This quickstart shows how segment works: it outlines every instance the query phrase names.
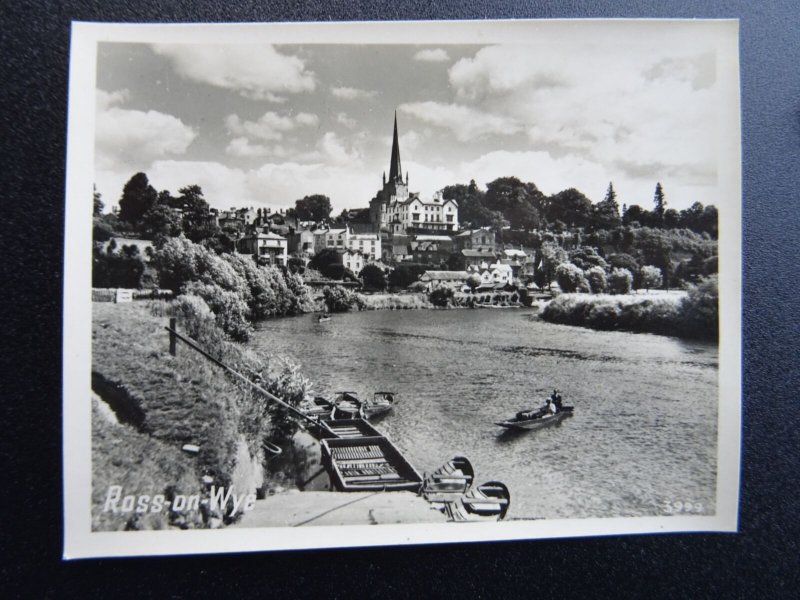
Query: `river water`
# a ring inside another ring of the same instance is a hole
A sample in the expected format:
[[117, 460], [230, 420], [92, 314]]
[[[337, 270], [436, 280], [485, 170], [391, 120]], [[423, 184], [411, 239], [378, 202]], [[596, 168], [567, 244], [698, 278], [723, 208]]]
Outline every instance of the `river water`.
[[[538, 319], [535, 309], [378, 311], [338, 314], [324, 324], [309, 315], [261, 322], [251, 345], [264, 352], [293, 357], [314, 384], [313, 393], [327, 396], [338, 390], [355, 390], [365, 397], [382, 390], [397, 391], [399, 402], [392, 413], [375, 423], [401, 450], [420, 472], [434, 469], [455, 454], [465, 454], [475, 467], [477, 481], [501, 480], [513, 494], [508, 518], [565, 518], [663, 515], [688, 504], [691, 514], [714, 514], [716, 476], [718, 347], [650, 334], [607, 332], [551, 324]], [[561, 390], [565, 405], [575, 405], [575, 415], [552, 427], [519, 434], [507, 432], [493, 423], [543, 402], [555, 386]]]

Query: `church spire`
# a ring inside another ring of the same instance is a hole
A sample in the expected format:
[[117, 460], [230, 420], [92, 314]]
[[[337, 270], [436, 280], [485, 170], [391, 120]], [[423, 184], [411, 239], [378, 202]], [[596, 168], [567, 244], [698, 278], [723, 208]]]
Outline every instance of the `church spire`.
[[391, 156], [389, 178], [389, 182], [396, 183], [402, 183], [402, 172], [398, 138], [397, 119], [396, 111], [395, 110], [394, 124], [393, 139]]

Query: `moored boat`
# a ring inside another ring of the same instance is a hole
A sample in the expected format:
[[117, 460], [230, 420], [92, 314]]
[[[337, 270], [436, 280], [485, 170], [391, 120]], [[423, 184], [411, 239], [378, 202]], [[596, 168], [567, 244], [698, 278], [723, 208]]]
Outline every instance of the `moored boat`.
[[318, 322], [322, 323], [331, 321], [331, 316], [326, 314], [321, 314], [323, 315], [318, 316]]
[[364, 402], [362, 411], [364, 418], [370, 418], [380, 416], [392, 410], [396, 402], [395, 394], [392, 392], [375, 392], [372, 399]]
[[492, 521], [501, 520], [505, 517], [509, 509], [511, 497], [509, 489], [501, 482], [495, 481], [490, 481], [473, 488], [455, 501], [445, 503], [444, 511], [450, 520], [458, 522]]
[[332, 434], [323, 437], [331, 437], [335, 436], [342, 439], [368, 437], [377, 437], [382, 435], [379, 431], [372, 426], [369, 422], [363, 419], [345, 419], [341, 420], [330, 420], [326, 422], [326, 433]]
[[310, 417], [317, 417], [320, 419], [326, 419], [330, 418], [334, 406], [332, 402], [321, 396], [312, 397], [308, 397], [302, 402], [299, 408], [303, 413]]
[[470, 489], [474, 480], [474, 470], [472, 464], [465, 456], [456, 455], [433, 472], [425, 474], [421, 492], [425, 499], [434, 507], [441, 511], [446, 513], [446, 503], [455, 502]]
[[524, 430], [531, 430], [543, 428], [560, 422], [573, 415], [574, 406], [561, 406], [563, 407], [554, 414], [544, 409], [520, 412], [512, 418], [500, 422], [496, 422], [496, 425], [509, 429]]
[[363, 418], [362, 408], [363, 404], [355, 392], [344, 391], [337, 392], [333, 401], [334, 409], [332, 416], [335, 420]]
[[422, 484], [422, 477], [391, 442], [385, 437], [376, 436], [347, 439], [323, 439], [321, 443], [323, 462], [327, 467], [332, 483], [337, 490], [345, 492], [376, 491], [408, 491], [419, 492]]

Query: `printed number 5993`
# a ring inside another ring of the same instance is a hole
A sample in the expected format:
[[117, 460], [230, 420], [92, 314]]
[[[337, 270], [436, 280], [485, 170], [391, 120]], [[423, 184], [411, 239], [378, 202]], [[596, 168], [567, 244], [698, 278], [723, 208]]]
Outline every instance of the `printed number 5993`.
[[699, 502], [683, 501], [664, 501], [662, 505], [663, 510], [668, 514], [695, 514], [703, 512], [703, 504]]

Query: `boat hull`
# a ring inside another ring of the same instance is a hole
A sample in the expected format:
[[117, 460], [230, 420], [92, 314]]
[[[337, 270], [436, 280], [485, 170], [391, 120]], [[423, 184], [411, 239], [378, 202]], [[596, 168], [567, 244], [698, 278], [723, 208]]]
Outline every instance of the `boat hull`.
[[386, 437], [360, 437], [349, 439], [325, 439], [321, 441], [323, 461], [328, 469], [332, 483], [338, 491], [349, 492], [380, 491], [408, 491], [419, 492], [422, 485], [422, 477]]
[[572, 416], [573, 412], [572, 407], [564, 407], [561, 411], [551, 416], [544, 416], [531, 419], [511, 419], [496, 423], [496, 425], [509, 429], [516, 430], [524, 430], [526, 431], [540, 429], [559, 423]]

